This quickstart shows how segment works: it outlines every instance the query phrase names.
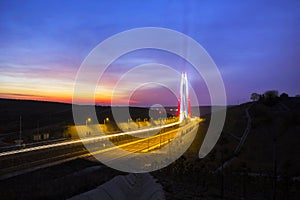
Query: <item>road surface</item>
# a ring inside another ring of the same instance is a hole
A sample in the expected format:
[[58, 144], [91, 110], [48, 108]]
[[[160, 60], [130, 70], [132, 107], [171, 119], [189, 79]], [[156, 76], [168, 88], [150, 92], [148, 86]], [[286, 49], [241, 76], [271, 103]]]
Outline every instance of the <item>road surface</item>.
[[[196, 119], [194, 119], [184, 125], [179, 126], [179, 122], [156, 127], [123, 133], [119, 133], [107, 136], [89, 137], [80, 139], [51, 144], [44, 145], [0, 153], [0, 180], [40, 168], [49, 166], [74, 159], [84, 157], [94, 156], [96, 157], [101, 155], [101, 161], [108, 162], [114, 162], [119, 159], [123, 159], [134, 156], [137, 153], [147, 153], [161, 148], [169, 143], [180, 133], [186, 133], [191, 130], [195, 131], [198, 127], [198, 123]], [[160, 129], [165, 128], [173, 129], [166, 132], [161, 132], [148, 138], [126, 137], [126, 135], [132, 135], [147, 131], [151, 131], [155, 129]], [[119, 151], [120, 149], [125, 150], [125, 154]], [[170, 152], [160, 152], [158, 153], [168, 153]], [[88, 146], [89, 151], [85, 148]]]

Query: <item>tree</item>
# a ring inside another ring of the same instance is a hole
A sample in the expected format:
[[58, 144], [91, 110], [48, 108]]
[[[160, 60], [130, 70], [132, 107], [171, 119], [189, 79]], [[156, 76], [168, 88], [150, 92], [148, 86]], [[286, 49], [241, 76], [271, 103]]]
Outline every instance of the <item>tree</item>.
[[257, 93], [252, 93], [251, 96], [250, 100], [251, 99], [253, 101], [258, 101], [260, 97], [261, 96]]
[[276, 90], [268, 90], [270, 91], [266, 91], [264, 94], [264, 99], [263, 101], [265, 105], [272, 106], [279, 102], [278, 91]]
[[288, 97], [289, 97], [287, 93], [282, 93], [280, 96], [280, 98], [281, 100], [288, 99]]
[[264, 95], [266, 99], [276, 99], [274, 98], [278, 97], [278, 91], [276, 90], [269, 90], [265, 92]]

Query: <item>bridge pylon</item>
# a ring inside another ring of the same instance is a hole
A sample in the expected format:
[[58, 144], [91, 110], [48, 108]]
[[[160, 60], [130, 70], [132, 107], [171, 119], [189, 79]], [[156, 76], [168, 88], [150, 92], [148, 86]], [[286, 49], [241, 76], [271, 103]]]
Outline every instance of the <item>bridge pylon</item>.
[[190, 100], [188, 86], [188, 80], [187, 75], [184, 71], [181, 75], [180, 90], [180, 96], [178, 102], [178, 113], [179, 121], [181, 122], [185, 119], [190, 118], [192, 115], [191, 105]]

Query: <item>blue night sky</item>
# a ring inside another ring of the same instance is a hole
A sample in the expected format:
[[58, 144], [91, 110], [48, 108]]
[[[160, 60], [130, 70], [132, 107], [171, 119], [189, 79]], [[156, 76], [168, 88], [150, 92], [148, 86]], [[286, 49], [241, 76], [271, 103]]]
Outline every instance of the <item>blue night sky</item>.
[[[110, 36], [129, 29], [143, 27], [162, 27], [172, 29], [186, 34], [194, 39], [202, 45], [210, 55], [218, 67], [224, 80], [228, 104], [234, 104], [248, 101], [252, 92], [262, 93], [267, 90], [276, 89], [280, 93], [285, 92], [293, 96], [300, 93], [300, 4], [300, 0], [274, 1], [216, 1], [212, 0], [202, 1], [92, 1], [32, 1], [0, 0], [0, 97], [5, 98], [32, 99], [66, 102], [71, 102], [74, 81], [76, 73], [84, 59], [95, 46]], [[109, 91], [122, 72], [130, 69], [130, 63], [160, 62], [178, 68], [183, 61], [165, 52], [147, 50], [143, 52], [134, 52], [115, 62], [110, 71], [104, 79], [106, 86], [99, 90], [104, 94], [99, 97], [98, 101], [104, 103], [109, 102]], [[133, 104], [140, 105], [150, 105], [155, 103], [155, 93], [161, 93], [166, 95], [160, 103], [176, 105], [176, 98], [170, 98], [169, 93], [162, 88], [152, 88], [136, 92], [133, 96]], [[193, 70], [187, 69], [191, 85], [196, 91], [200, 104], [210, 104], [209, 95], [204, 82]], [[163, 74], [157, 75], [155, 69], [152, 75], [164, 78]]]

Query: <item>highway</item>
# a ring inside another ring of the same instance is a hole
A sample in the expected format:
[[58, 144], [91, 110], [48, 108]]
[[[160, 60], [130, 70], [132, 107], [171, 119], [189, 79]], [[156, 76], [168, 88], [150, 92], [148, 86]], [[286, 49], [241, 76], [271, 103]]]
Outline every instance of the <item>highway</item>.
[[[69, 141], [63, 141], [58, 143], [50, 144], [10, 151], [0, 153], [0, 179], [2, 179], [44, 167], [78, 158], [101, 155], [101, 161], [108, 162], [112, 162], [119, 159], [132, 156], [135, 153], [146, 153], [150, 151], [156, 150], [164, 146], [173, 140], [178, 133], [178, 130], [186, 132], [199, 123], [196, 118], [192, 118], [189, 122], [183, 125], [178, 122], [167, 124], [165, 125], [127, 132], [118, 133], [110, 135], [88, 137]], [[132, 136], [139, 135], [140, 133], [163, 129], [164, 128], [172, 129], [165, 132], [159, 132], [155, 135], [146, 138], [134, 137], [125, 137], [128, 136]], [[116, 150], [121, 149], [126, 150], [126, 154]], [[117, 139], [122, 137], [122, 139]]]
[[117, 133], [112, 135], [102, 136], [88, 137], [70, 141], [66, 141], [58, 143], [52, 144], [44, 145], [33, 147], [16, 150], [4, 152], [0, 153], [0, 157], [5, 156], [22, 153], [39, 150], [50, 148], [58, 147], [63, 146], [69, 145], [76, 144], [91, 142], [99, 141], [105, 139], [112, 137], [116, 137], [124, 135], [134, 135], [140, 133], [142, 133], [148, 131], [152, 131], [159, 130], [163, 128], [166, 128], [171, 127], [177, 125], [179, 125], [179, 122], [174, 122], [176, 123], [173, 123], [157, 127], [150, 128], [138, 130], [127, 132], [121, 133]]

